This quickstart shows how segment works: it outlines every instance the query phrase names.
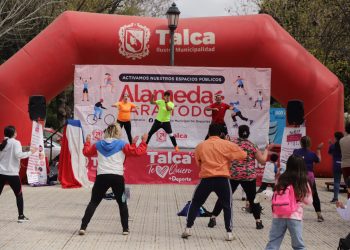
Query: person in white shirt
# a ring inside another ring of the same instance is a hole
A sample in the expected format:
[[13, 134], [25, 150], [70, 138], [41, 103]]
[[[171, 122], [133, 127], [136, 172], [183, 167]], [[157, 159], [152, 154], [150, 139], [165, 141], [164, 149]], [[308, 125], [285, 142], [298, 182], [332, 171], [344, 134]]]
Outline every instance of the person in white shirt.
[[275, 180], [275, 176], [277, 173], [278, 168], [277, 165], [278, 155], [276, 154], [272, 154], [270, 157], [270, 161], [266, 162], [262, 179], [262, 183], [260, 187], [257, 192], [258, 193], [259, 193], [265, 190], [269, 186], [271, 186], [272, 189], [274, 189], [276, 178]]
[[0, 196], [6, 182], [10, 185], [16, 197], [17, 206], [18, 210], [18, 223], [28, 221], [28, 218], [24, 216], [23, 211], [23, 198], [21, 184], [19, 174], [20, 160], [28, 157], [32, 154], [36, 152], [36, 148], [32, 148], [29, 152], [22, 152], [22, 147], [20, 142], [14, 138], [18, 135], [14, 126], [7, 126], [4, 130], [4, 139], [0, 145]]
[[[350, 221], [350, 198], [349, 200], [348, 198], [347, 203], [345, 206], [341, 201], [337, 201], [336, 204], [336, 208], [338, 213], [341, 217], [343, 219], [347, 221]], [[348, 177], [347, 184], [347, 189], [348, 197], [350, 194], [350, 180]]]

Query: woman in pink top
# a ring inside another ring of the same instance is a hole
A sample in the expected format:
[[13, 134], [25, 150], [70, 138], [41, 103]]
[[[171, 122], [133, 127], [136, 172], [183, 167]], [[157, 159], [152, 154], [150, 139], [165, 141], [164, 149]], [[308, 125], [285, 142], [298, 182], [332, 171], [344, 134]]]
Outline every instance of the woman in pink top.
[[311, 189], [308, 183], [306, 166], [303, 158], [292, 154], [288, 159], [285, 172], [279, 177], [278, 182], [275, 188], [276, 192], [282, 191], [284, 192], [288, 186], [293, 185], [295, 197], [297, 202], [295, 210], [289, 215], [276, 215], [273, 211], [273, 217], [272, 224], [269, 235], [269, 241], [265, 249], [266, 250], [279, 250], [287, 228], [290, 234], [292, 246], [293, 249], [306, 249], [303, 241], [302, 234], [303, 204], [309, 205], [313, 202]]

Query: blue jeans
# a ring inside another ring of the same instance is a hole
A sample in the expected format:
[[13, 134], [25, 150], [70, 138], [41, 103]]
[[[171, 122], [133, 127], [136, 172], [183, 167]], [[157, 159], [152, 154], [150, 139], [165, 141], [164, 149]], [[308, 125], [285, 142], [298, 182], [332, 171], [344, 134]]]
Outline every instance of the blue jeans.
[[101, 119], [102, 113], [103, 112], [102, 108], [98, 107], [95, 106], [94, 109], [94, 119], [93, 117], [94, 120], [97, 119], [97, 116], [100, 120]]
[[286, 230], [288, 229], [290, 233], [292, 246], [293, 249], [306, 249], [303, 241], [302, 234], [302, 221], [292, 219], [278, 218], [273, 218], [272, 223], [272, 224], [269, 235], [269, 241], [265, 249], [266, 250], [276, 250], [280, 249], [280, 246], [284, 237]]
[[334, 194], [333, 199], [338, 200], [338, 196], [339, 192], [341, 179], [342, 173], [340, 168], [333, 168], [334, 184]]

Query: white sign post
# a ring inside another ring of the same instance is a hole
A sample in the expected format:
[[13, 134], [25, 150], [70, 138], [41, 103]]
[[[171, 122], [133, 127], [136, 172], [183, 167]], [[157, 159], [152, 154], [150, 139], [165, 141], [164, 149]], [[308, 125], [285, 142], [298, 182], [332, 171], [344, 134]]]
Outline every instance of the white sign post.
[[300, 148], [300, 141], [301, 137], [306, 135], [306, 127], [285, 127], [282, 140], [280, 156], [280, 165], [282, 169], [286, 169], [286, 164], [288, 159], [290, 155], [292, 155], [294, 150]]
[[31, 142], [31, 147], [36, 148], [37, 148], [37, 151], [29, 157], [27, 171], [28, 184], [33, 185], [43, 185], [47, 184], [47, 180], [46, 161], [43, 142], [43, 128], [41, 124], [35, 121], [33, 121], [32, 133]]

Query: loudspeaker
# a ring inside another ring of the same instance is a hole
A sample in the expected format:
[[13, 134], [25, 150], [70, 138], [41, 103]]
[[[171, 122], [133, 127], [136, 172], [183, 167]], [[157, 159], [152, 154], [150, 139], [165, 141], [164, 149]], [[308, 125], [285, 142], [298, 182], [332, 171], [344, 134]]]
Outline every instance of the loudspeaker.
[[28, 104], [30, 118], [31, 120], [35, 120], [36, 121], [40, 119], [40, 120], [44, 120], [46, 117], [46, 100], [44, 96], [30, 96], [29, 99], [29, 106]]
[[288, 124], [293, 125], [300, 125], [304, 123], [304, 106], [303, 101], [297, 100], [289, 100], [287, 106], [287, 118]]

